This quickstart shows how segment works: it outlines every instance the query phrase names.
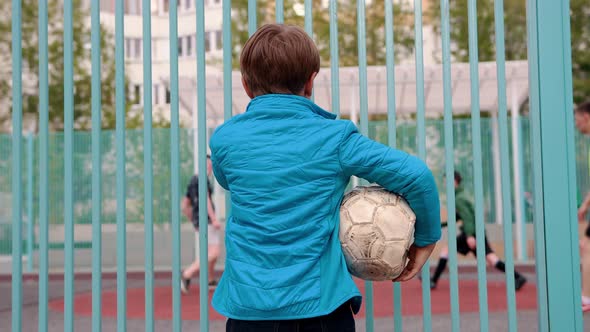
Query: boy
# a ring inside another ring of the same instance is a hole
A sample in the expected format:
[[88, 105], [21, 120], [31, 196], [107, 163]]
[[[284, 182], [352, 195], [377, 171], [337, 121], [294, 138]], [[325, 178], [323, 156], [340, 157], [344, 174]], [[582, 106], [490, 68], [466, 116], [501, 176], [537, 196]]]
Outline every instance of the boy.
[[[217, 285], [217, 281], [214, 277], [214, 268], [220, 253], [220, 231], [221, 225], [217, 220], [214, 207], [211, 200], [212, 188], [210, 181], [207, 179], [208, 235], [208, 262], [209, 286], [213, 287]], [[199, 228], [198, 180], [198, 176], [194, 174], [187, 188], [187, 192], [181, 204], [183, 214], [192, 222], [195, 229], [196, 239], [199, 239]], [[193, 263], [181, 273], [181, 292], [186, 295], [189, 289], [191, 278], [197, 275], [200, 269], [198, 256]], [[210, 156], [207, 156], [207, 175], [209, 178], [212, 174], [212, 166]]]
[[226, 267], [212, 301], [213, 307], [228, 318], [226, 331], [355, 331], [353, 312], [357, 313], [361, 304], [360, 293], [347, 269], [338, 236], [340, 203], [350, 176], [357, 175], [404, 196], [417, 216], [414, 245], [410, 249], [408, 266], [396, 281], [410, 280], [420, 270], [440, 237], [439, 199], [433, 176], [424, 163], [417, 158], [375, 142], [361, 135], [351, 122], [339, 120], [310, 101], [314, 79], [320, 68], [319, 52], [310, 37], [299, 27], [270, 24], [261, 27], [245, 44], [240, 57], [243, 88], [251, 100], [244, 114], [235, 116], [217, 129], [210, 140], [214, 173], [220, 185], [230, 191], [232, 212], [226, 227]]
[[[461, 174], [455, 171], [454, 175], [455, 195], [456, 219], [461, 222], [460, 234], [456, 237], [457, 245], [457, 252], [465, 256], [471, 252], [476, 256], [476, 240], [475, 236], [476, 230], [474, 208], [473, 204], [469, 198], [461, 185], [462, 179]], [[434, 273], [431, 279], [430, 288], [435, 289], [439, 278], [446, 267], [448, 256], [448, 247], [444, 246], [441, 251], [439, 261]], [[505, 273], [505, 263], [497, 256], [489, 245], [486, 237], [484, 237], [486, 261], [490, 265]], [[526, 278], [516, 271], [514, 272], [515, 280], [515, 290], [521, 289], [526, 282]]]

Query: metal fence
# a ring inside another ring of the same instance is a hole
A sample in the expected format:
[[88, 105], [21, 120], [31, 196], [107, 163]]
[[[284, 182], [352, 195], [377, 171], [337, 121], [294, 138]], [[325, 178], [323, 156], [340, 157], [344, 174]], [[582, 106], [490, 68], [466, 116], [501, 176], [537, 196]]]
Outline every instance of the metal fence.
[[[156, 145], [159, 133], [151, 128], [152, 102], [151, 41], [151, 0], [142, 0], [144, 95], [144, 131], [134, 136], [125, 130], [124, 24], [124, 1], [115, 1], [116, 83], [116, 131], [106, 134], [101, 133], [100, 19], [99, 0], [91, 0], [92, 54], [92, 131], [85, 146], [91, 148], [91, 159], [80, 157], [77, 143], [80, 138], [73, 130], [73, 0], [64, 0], [64, 138], [52, 141], [48, 128], [48, 75], [47, 0], [39, 0], [39, 96], [38, 175], [39, 275], [39, 331], [48, 330], [47, 316], [49, 227], [52, 221], [64, 218], [64, 330], [74, 330], [74, 225], [79, 215], [88, 214], [92, 229], [92, 331], [101, 331], [101, 255], [103, 211], [114, 193], [117, 252], [117, 330], [125, 332], [127, 321], [127, 221], [134, 218], [134, 209], [143, 210], [145, 249], [145, 293], [146, 331], [154, 331], [154, 242], [153, 225], [159, 218], [154, 200], [158, 189], [156, 163], [152, 157], [166, 144], [169, 164], [169, 217], [172, 241], [171, 269], [173, 282], [180, 279], [180, 200], [186, 159], [181, 142], [183, 133], [179, 127], [178, 10], [177, 0], [169, 0], [170, 64], [170, 111], [171, 127], [166, 141]], [[575, 210], [575, 156], [573, 128], [569, 8], [568, 0], [545, 1], [527, 0], [530, 109], [530, 163], [535, 239], [539, 330], [581, 331], [579, 259]], [[22, 128], [21, 0], [12, 0], [12, 82], [13, 136], [11, 153], [12, 245], [12, 331], [22, 331], [22, 238], [26, 190], [23, 185], [26, 174], [24, 141], [20, 140]], [[475, 198], [478, 252], [483, 250], [487, 175], [484, 168], [486, 127], [482, 123], [479, 106], [477, 23], [477, 0], [468, 0], [471, 111], [470, 126], [472, 159], [465, 161], [473, 171], [473, 193]], [[502, 220], [511, 220], [512, 202], [510, 180], [505, 75], [503, 1], [494, 1], [498, 90], [498, 118], [500, 173], [502, 197]], [[444, 98], [444, 116], [440, 147], [444, 147], [442, 157], [445, 161], [465, 160], [457, 152], [459, 130], [453, 124], [448, 0], [441, 0], [441, 28]], [[198, 169], [205, 169], [207, 115], [205, 69], [204, 1], [196, 1], [196, 60], [198, 127]], [[425, 119], [422, 30], [422, 0], [416, 0], [414, 4], [417, 111], [416, 115], [417, 153], [423, 160], [434, 158], [427, 145], [428, 124]], [[400, 133], [396, 132], [392, 1], [385, 1], [385, 47], [387, 51], [388, 145], [400, 147]], [[369, 134], [367, 87], [366, 25], [365, 2], [358, 0], [357, 11], [360, 129], [363, 134]], [[508, 331], [516, 331], [517, 324], [513, 270], [512, 223], [503, 223], [505, 239]], [[326, 9], [329, 13], [332, 83], [332, 111], [339, 114], [337, 0], [330, 0]], [[458, 277], [455, 242], [449, 241], [452, 331], [459, 330]], [[480, 254], [478, 261], [479, 330], [489, 330], [485, 258]], [[223, 43], [224, 98], [225, 118], [231, 117], [231, 43]], [[429, 265], [422, 270], [423, 330], [432, 330], [429, 284]], [[449, 216], [449, 238], [455, 237], [454, 196], [452, 176], [440, 186], [446, 193]], [[172, 282], [172, 331], [181, 330], [180, 285]], [[366, 282], [365, 294], [367, 312], [366, 331], [374, 331], [372, 283]], [[223, 40], [231, 40], [231, 1], [223, 1]], [[207, 294], [201, 291], [200, 320], [201, 331], [209, 330]], [[257, 26], [256, 11], [257, 2], [250, 0], [248, 4], [248, 29], [251, 35]], [[130, 150], [143, 145], [144, 153], [132, 158], [144, 158], [143, 167], [135, 167], [127, 157]], [[305, 28], [312, 35], [312, 0], [304, 0]], [[63, 175], [61, 189], [50, 188], [52, 166]], [[200, 232], [200, 259], [207, 260], [206, 232]], [[283, 22], [284, 1], [276, 0], [276, 22]], [[401, 287], [394, 284], [394, 307], [401, 308]], [[401, 309], [394, 312], [394, 326], [397, 331], [402, 329]], [[203, 266], [199, 288], [207, 289], [207, 269]], [[55, 193], [63, 193], [63, 206], [53, 206]], [[457, 165], [446, 161], [443, 172], [451, 175]], [[76, 175], [79, 169], [93, 170], [88, 177], [78, 179]], [[84, 199], [79, 202], [77, 191], [85, 182]], [[143, 190], [143, 199], [132, 202], [128, 199]], [[62, 146], [63, 153], [52, 154], [52, 146]], [[200, 209], [201, 221], [206, 220], [204, 204]], [[200, 190], [206, 195], [203, 177]], [[79, 212], [76, 204], [86, 205]]]
[[[29, 256], [39, 247], [39, 149], [38, 136], [29, 135], [23, 138], [24, 153], [22, 163], [25, 167], [22, 175], [24, 212], [23, 248]], [[92, 222], [92, 156], [90, 132], [74, 132], [73, 152], [74, 224], [90, 226]], [[50, 133], [48, 142], [49, 166], [48, 190], [51, 194], [49, 200], [48, 222], [51, 231], [49, 239], [50, 245], [57, 249], [63, 249], [64, 241], [62, 233], [64, 221], [64, 189], [63, 184], [64, 138], [63, 133]], [[144, 165], [143, 129], [126, 130], [126, 224], [144, 224], [144, 182], [142, 176]], [[154, 145], [152, 152], [153, 168], [153, 204], [159, 208], [153, 214], [154, 225], [169, 226], [171, 213], [170, 164], [168, 157], [170, 142], [170, 129], [158, 128], [152, 134]], [[493, 138], [497, 133], [497, 119], [486, 118], [481, 120], [482, 142], [483, 192], [484, 222], [489, 223], [502, 223], [501, 201], [497, 201], [497, 185], [500, 181], [495, 161], [500, 159]], [[0, 192], [2, 204], [0, 211], [0, 255], [10, 255], [12, 251], [12, 216], [11, 207], [8, 203], [11, 199], [11, 156], [12, 136], [0, 134]], [[101, 224], [116, 224], [116, 156], [114, 131], [102, 131], [101, 136], [102, 197]], [[471, 120], [467, 119], [456, 119], [453, 126], [456, 169], [460, 171], [465, 179], [466, 190], [473, 193]], [[444, 128], [443, 120], [427, 119], [426, 123], [428, 163], [437, 180], [439, 187], [443, 187], [444, 161], [444, 143], [442, 139]], [[180, 195], [184, 195], [185, 187], [193, 173], [196, 158], [193, 147], [195, 132], [191, 129], [181, 129], [179, 142], [180, 162]], [[577, 133], [576, 140], [576, 175], [578, 179], [578, 192], [586, 192], [589, 187], [588, 160], [584, 157], [590, 139]], [[418, 154], [416, 123], [408, 120], [397, 123], [397, 147], [412, 154]], [[520, 199], [524, 208], [522, 222], [533, 223], [531, 196], [532, 188], [532, 172], [523, 172], [521, 180], [523, 185], [519, 195], [513, 195], [513, 200]], [[525, 117], [519, 120], [522, 132], [522, 169], [532, 169], [530, 146], [529, 119]], [[388, 140], [387, 121], [370, 121], [369, 126], [369, 137], [386, 144]], [[92, 248], [90, 233], [77, 231], [74, 238], [76, 248]], [[219, 217], [225, 220], [222, 189], [218, 188], [215, 193]], [[517, 210], [511, 211], [511, 222], [515, 223]], [[514, 188], [515, 178], [511, 177], [510, 187]], [[511, 133], [508, 138], [510, 146], [513, 140]], [[509, 161], [512, 165], [514, 157], [511, 153]], [[444, 203], [447, 195], [443, 193], [441, 197]], [[526, 242], [526, 238], [521, 238], [520, 242]], [[29, 265], [34, 261], [29, 257]]]

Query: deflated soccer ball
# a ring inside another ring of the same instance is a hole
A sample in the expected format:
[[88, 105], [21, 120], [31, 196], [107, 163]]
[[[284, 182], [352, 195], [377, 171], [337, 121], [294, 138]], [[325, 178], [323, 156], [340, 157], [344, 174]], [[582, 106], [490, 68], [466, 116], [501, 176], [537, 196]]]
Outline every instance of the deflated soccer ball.
[[407, 263], [407, 257], [408, 251], [414, 239], [414, 226], [416, 218], [414, 213], [403, 198], [378, 186], [360, 186], [347, 193], [342, 202], [340, 210], [340, 224], [339, 237], [350, 274], [365, 280], [381, 281], [394, 279], [402, 273]]

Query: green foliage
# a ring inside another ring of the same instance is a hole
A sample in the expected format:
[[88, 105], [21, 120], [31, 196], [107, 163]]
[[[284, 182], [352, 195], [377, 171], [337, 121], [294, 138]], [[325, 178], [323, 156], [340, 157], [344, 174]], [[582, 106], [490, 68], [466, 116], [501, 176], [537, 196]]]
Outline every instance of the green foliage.
[[590, 26], [588, 18], [590, 17], [590, 2], [587, 0], [570, 0], [571, 17], [572, 58], [574, 102], [578, 103], [586, 100], [590, 100]]
[[[527, 55], [526, 14], [525, 15], [526, 0], [506, 0], [504, 4], [505, 46], [507, 60], [519, 60], [526, 59]], [[451, 52], [454, 60], [461, 62], [469, 62], [468, 0], [449, 1], [450, 22]], [[495, 43], [494, 0], [485, 0], [477, 2], [477, 16], [479, 61], [493, 61], [495, 57]], [[432, 0], [432, 5], [427, 14], [437, 33], [440, 34], [440, 1]]]
[[[89, 13], [82, 0], [73, 0], [73, 45], [74, 87], [74, 128], [80, 130], [88, 130], [91, 124], [91, 41]], [[48, 41], [49, 93], [49, 125], [51, 130], [63, 130], [64, 80], [64, 72], [63, 13], [61, 0], [48, 0]], [[22, 33], [23, 103], [23, 114], [25, 118], [37, 121], [39, 97], [38, 24], [38, 15], [37, 0], [22, 0]], [[101, 77], [103, 128], [115, 128], [115, 73], [114, 40], [111, 32], [101, 28]], [[0, 111], [0, 131], [7, 130], [11, 114], [11, 85], [12, 65], [7, 65], [0, 76], [0, 103], [3, 107]], [[0, 50], [7, 54], [11, 52], [11, 16], [6, 14], [11, 12], [11, 1], [0, 1], [0, 12], [6, 13], [0, 16]], [[137, 121], [128, 114], [127, 119], [134, 127]], [[131, 108], [127, 102], [127, 111]]]
[[[586, 0], [570, 0], [571, 16], [571, 35], [574, 102], [590, 99], [590, 26], [587, 21], [590, 16], [590, 2]], [[526, 0], [504, 0], [505, 47], [507, 60], [523, 60], [527, 58]], [[464, 62], [469, 61], [468, 8], [468, 0], [455, 0], [449, 2], [450, 20], [451, 52], [454, 60]], [[478, 41], [479, 61], [495, 61], [495, 53], [494, 0], [489, 0], [477, 1]], [[432, 5], [428, 14], [430, 20], [440, 34], [440, 0], [431, 0]]]
[[[338, 30], [340, 66], [358, 66], [357, 9], [356, 1], [338, 1]], [[373, 1], [366, 5], [366, 25], [367, 65], [385, 65], [385, 6], [383, 1]], [[396, 4], [394, 6], [394, 34], [395, 54], [396, 58], [409, 54], [413, 48], [413, 14], [407, 4]], [[320, 52], [321, 62], [322, 67], [330, 66], [330, 39], [329, 8], [324, 5], [325, 1], [313, 1], [312, 7], [313, 31], [313, 38]], [[233, 67], [239, 68], [239, 55], [242, 47], [248, 38], [248, 0], [233, 0], [232, 5], [232, 23]], [[304, 16], [302, 15], [303, 1], [284, 0], [284, 12], [285, 24], [289, 24], [304, 27]], [[275, 22], [275, 2], [270, 0], [257, 1], [257, 26]]]

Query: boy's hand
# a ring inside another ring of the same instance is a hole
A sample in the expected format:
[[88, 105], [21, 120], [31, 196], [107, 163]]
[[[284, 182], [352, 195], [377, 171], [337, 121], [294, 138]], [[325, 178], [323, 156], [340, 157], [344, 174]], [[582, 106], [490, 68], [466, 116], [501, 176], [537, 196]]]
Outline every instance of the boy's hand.
[[395, 282], [400, 282], [407, 281], [411, 279], [420, 271], [422, 267], [428, 259], [430, 255], [435, 247], [436, 243], [423, 247], [419, 247], [412, 245], [409, 250], [408, 257], [409, 260], [404, 271], [395, 279], [391, 281]]
[[476, 238], [473, 236], [468, 236], [467, 239], [467, 243], [470, 249], [476, 250]]

